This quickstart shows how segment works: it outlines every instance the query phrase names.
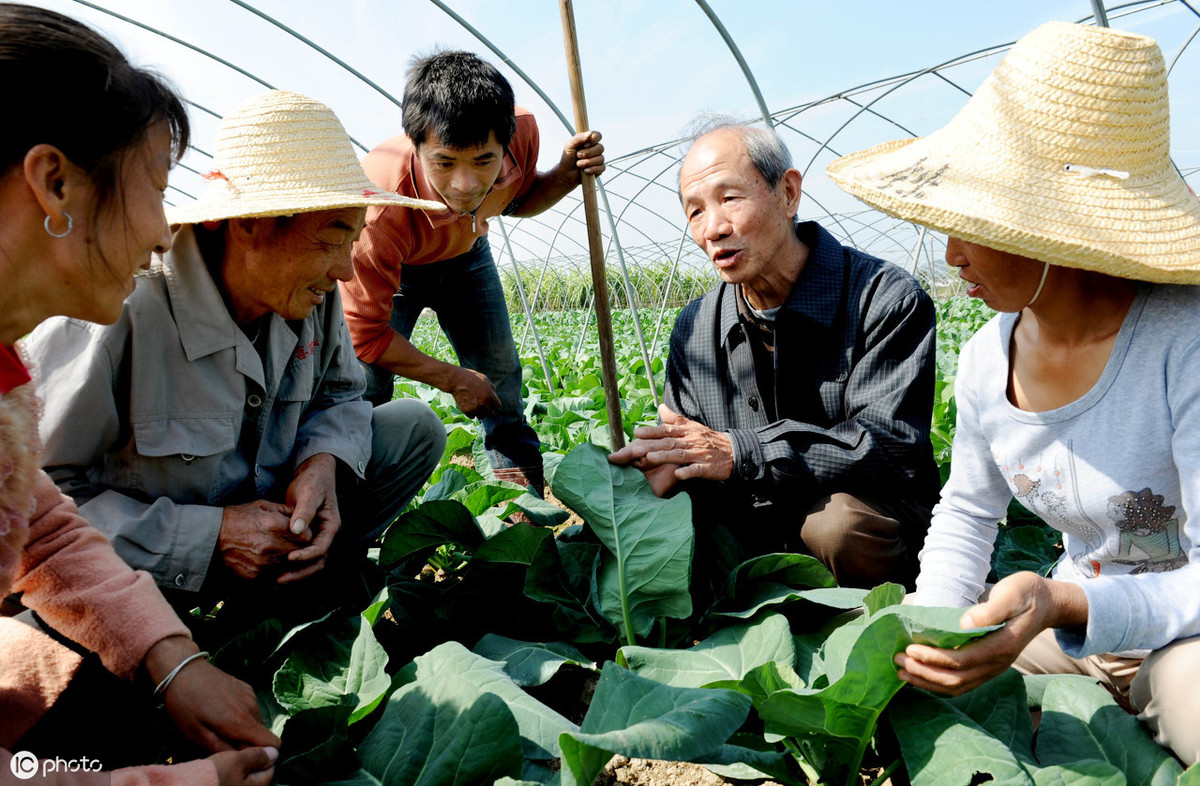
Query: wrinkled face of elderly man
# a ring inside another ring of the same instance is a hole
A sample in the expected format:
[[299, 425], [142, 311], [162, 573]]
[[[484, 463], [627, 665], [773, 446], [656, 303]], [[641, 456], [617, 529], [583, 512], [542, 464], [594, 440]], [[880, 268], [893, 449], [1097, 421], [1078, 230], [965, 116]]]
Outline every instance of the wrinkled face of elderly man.
[[227, 231], [226, 258], [221, 275], [237, 322], [245, 323], [271, 311], [289, 320], [306, 318], [340, 282], [352, 279], [351, 248], [365, 225], [366, 208], [357, 207], [302, 213], [287, 217], [229, 220]]
[[774, 188], [768, 185], [751, 160], [742, 137], [732, 130], [719, 129], [700, 138], [693, 144], [682, 165], [680, 179], [680, 197], [692, 238], [711, 260], [722, 280], [756, 290], [776, 275], [776, 271], [797, 247], [793, 224], [800, 196], [800, 174], [791, 168]]

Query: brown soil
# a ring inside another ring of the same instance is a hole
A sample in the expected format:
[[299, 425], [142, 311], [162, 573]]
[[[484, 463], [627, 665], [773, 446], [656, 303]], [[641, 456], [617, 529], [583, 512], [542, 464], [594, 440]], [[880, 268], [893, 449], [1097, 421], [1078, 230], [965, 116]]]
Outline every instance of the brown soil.
[[[619, 755], [613, 757], [593, 786], [721, 786], [734, 783], [741, 784], [755, 783], [759, 786], [781, 786], [777, 782], [768, 780], [758, 781], [728, 781], [697, 764], [628, 758]], [[873, 770], [860, 772], [860, 784], [871, 784], [881, 773], [881, 768]], [[881, 786], [892, 786], [891, 779], [884, 781]]]
[[696, 764], [638, 759], [631, 759], [615, 755], [593, 786], [720, 786], [727, 781]]
[[[595, 786], [721, 786], [730, 782], [697, 764], [639, 759], [631, 759], [621, 756], [615, 756], [595, 782]], [[775, 781], [757, 781], [764, 786], [780, 786]]]

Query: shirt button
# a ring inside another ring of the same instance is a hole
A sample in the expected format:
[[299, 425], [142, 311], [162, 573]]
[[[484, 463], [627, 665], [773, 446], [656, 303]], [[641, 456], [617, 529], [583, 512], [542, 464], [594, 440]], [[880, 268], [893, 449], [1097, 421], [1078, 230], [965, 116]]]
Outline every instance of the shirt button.
[[753, 411], [758, 411], [759, 406], [759, 402], [756, 396], [751, 395], [748, 399], [748, 404]]
[[248, 397], [247, 402], [248, 405], [253, 408], [256, 408], [262, 405], [263, 401], [261, 397], [256, 394], [253, 394]]
[[836, 377], [836, 381], [841, 382], [845, 382], [848, 378], [848, 371], [843, 370], [838, 373]]
[[174, 578], [174, 583], [176, 587], [183, 587], [186, 581], [186, 573], [180, 573]]
[[357, 464], [358, 470], [361, 473], [365, 472], [366, 467], [364, 462], [360, 460]]
[[180, 458], [186, 463], [190, 463], [195, 460], [195, 456], [191, 454], [180, 454]]
[[261, 466], [256, 464], [254, 468], [254, 473], [257, 478], [261, 475]]

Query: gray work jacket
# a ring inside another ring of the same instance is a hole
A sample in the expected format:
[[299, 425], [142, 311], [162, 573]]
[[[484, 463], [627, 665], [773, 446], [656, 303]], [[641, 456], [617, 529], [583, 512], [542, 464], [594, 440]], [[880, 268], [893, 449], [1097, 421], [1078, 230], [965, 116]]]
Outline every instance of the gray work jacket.
[[[289, 321], [271, 313], [267, 327], [265, 362], [235, 322], [198, 250], [191, 226], [176, 231], [171, 252], [138, 282], [117, 323], [108, 327], [60, 317], [41, 324], [25, 345], [40, 374], [39, 391], [46, 403], [41, 423], [44, 467], [62, 490], [76, 500], [84, 517], [108, 535], [119, 555], [133, 567], [147, 571], [163, 586], [199, 592], [214, 554], [224, 507], [260, 499], [282, 501], [297, 465], [317, 453], [330, 453], [362, 478], [371, 452], [371, 406], [361, 398], [366, 384], [351, 344], [336, 289], [306, 319]], [[255, 435], [242, 434], [247, 423], [255, 424]]]

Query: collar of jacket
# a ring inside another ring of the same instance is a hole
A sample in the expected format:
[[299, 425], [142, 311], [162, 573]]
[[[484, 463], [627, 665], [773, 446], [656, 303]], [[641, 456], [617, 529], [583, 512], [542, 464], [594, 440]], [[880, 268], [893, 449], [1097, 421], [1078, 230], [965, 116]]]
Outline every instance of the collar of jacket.
[[[260, 385], [265, 383], [261, 361], [249, 341], [231, 316], [218, 287], [200, 253], [192, 225], [182, 225], [172, 238], [172, 247], [162, 259], [162, 267], [180, 340], [189, 362], [232, 347], [238, 348], [236, 365], [240, 372], [254, 378]], [[279, 347], [287, 355], [299, 338], [282, 317], [272, 312], [268, 328], [274, 350], [281, 328], [287, 328], [288, 347]]]
[[[785, 311], [794, 314], [800, 319], [828, 330], [833, 328], [843, 296], [845, 260], [842, 247], [830, 233], [818, 224], [810, 221], [799, 224], [795, 233], [809, 249], [808, 257], [799, 277], [793, 286], [777, 317], [777, 326]], [[720, 334], [727, 340], [739, 323], [734, 286], [722, 283]]]

